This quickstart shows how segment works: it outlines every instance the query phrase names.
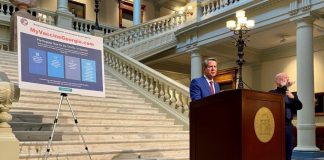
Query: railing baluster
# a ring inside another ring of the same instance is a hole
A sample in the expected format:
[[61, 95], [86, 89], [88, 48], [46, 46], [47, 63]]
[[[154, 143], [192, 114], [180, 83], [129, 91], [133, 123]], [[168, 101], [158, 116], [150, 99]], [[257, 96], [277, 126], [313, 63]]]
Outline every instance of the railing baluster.
[[165, 94], [164, 89], [164, 85], [161, 81], [160, 84], [160, 88], [159, 97], [163, 102], [165, 99], [165, 95], [164, 97]]
[[2, 8], [3, 4], [1, 2], [0, 4], [0, 13], [4, 12], [3, 11], [3, 6]]
[[183, 114], [187, 116], [189, 116], [189, 104], [190, 100], [188, 99], [191, 99], [187, 96], [186, 95], [184, 99], [186, 100], [184, 100], [183, 109]]
[[3, 12], [6, 16], [8, 12], [8, 5], [6, 4], [4, 5], [3, 6]]
[[154, 94], [154, 79], [152, 76], [150, 79], [149, 91], [150, 91], [153, 96]]
[[179, 95], [177, 97], [176, 108], [181, 114], [183, 111], [183, 104], [182, 97], [182, 93], [178, 93], [177, 95]]
[[165, 101], [169, 106], [170, 102], [171, 94], [170, 93], [170, 89], [168, 85], [166, 85], [165, 90], [165, 94], [166, 92], [165, 97]]
[[171, 89], [172, 91], [170, 92], [172, 92], [170, 101], [170, 105], [174, 108], [176, 107], [176, 101], [177, 103], [176, 94], [176, 90], [175, 89]]
[[157, 78], [154, 84], [154, 95], [157, 97], [159, 97], [159, 87], [158, 89], [159, 85], [159, 81]]
[[144, 78], [146, 77], [142, 71], [140, 74], [140, 85], [143, 89], [145, 87], [144, 85], [145, 81], [146, 83], [147, 81], [146, 82]]

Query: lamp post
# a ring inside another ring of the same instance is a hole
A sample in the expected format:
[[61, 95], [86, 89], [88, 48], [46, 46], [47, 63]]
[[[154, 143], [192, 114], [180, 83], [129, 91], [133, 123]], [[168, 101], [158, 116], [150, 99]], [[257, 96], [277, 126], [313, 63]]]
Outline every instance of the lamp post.
[[94, 10], [96, 14], [95, 28], [93, 29], [100, 30], [101, 30], [101, 26], [100, 28], [98, 20], [99, 5], [100, 0], [95, 0], [95, 9]]
[[242, 65], [243, 65], [245, 61], [243, 58], [244, 54], [243, 50], [246, 45], [245, 41], [248, 36], [246, 35], [248, 31], [254, 27], [255, 23], [255, 21], [253, 20], [247, 20], [247, 17], [245, 17], [245, 11], [241, 10], [240, 10], [236, 12], [236, 15], [237, 21], [234, 20], [230, 20], [226, 22], [226, 27], [229, 29], [234, 32], [235, 45], [238, 49], [238, 58], [240, 58], [236, 61], [239, 67], [239, 78], [238, 89], [243, 89], [243, 83], [244, 83], [242, 79]]

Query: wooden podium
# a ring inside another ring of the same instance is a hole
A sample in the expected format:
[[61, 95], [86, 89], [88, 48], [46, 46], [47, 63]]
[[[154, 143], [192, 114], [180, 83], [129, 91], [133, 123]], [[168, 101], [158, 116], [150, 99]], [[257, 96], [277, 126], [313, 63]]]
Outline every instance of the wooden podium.
[[284, 96], [266, 92], [262, 92], [242, 89], [237, 90], [231, 90], [222, 92], [217, 94], [197, 101], [191, 102], [190, 107], [190, 160], [213, 160], [217, 159], [224, 160], [285, 160], [285, 119]]

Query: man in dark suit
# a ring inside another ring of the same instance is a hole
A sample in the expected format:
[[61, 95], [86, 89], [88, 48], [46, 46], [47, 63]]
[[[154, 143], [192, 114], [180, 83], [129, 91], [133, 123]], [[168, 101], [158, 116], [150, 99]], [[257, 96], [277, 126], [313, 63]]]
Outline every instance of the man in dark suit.
[[214, 94], [219, 92], [220, 88], [219, 89], [219, 84], [215, 83], [214, 80], [213, 80], [217, 73], [217, 60], [214, 58], [209, 58], [205, 60], [204, 61], [202, 65], [203, 65], [203, 69], [204, 75], [198, 78], [196, 78], [191, 81], [190, 88], [190, 96], [192, 101], [198, 100], [203, 98]]
[[296, 93], [294, 93], [290, 92], [288, 88], [293, 84], [289, 79], [289, 76], [285, 73], [280, 73], [275, 76], [275, 82], [277, 86], [276, 90], [272, 90], [269, 92], [285, 95], [285, 119], [286, 123], [285, 128], [285, 137], [286, 143], [285, 141], [286, 147], [286, 160], [291, 160], [291, 157], [293, 149], [293, 127], [291, 122], [293, 118], [292, 112], [293, 113], [294, 113], [298, 110], [302, 109], [303, 106]]

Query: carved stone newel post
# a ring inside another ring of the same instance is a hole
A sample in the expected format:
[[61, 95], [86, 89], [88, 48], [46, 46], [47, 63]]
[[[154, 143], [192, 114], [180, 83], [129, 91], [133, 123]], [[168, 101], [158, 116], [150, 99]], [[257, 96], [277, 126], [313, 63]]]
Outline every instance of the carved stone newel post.
[[12, 120], [12, 116], [8, 113], [12, 104], [13, 101], [18, 101], [18, 98], [14, 98], [19, 94], [19, 88], [15, 87], [13, 83], [8, 82], [0, 81], [0, 151], [1, 159], [8, 160], [18, 160], [19, 156], [19, 142], [16, 138], [12, 131], [12, 130], [11, 126], [7, 123]]

